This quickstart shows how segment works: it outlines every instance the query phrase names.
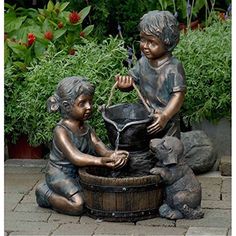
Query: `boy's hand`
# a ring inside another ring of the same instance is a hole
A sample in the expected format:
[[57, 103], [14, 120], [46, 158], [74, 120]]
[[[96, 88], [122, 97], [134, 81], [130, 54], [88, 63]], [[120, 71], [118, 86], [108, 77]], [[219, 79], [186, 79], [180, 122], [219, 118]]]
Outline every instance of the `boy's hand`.
[[130, 76], [123, 76], [117, 75], [116, 74], [115, 79], [117, 82], [117, 88], [121, 90], [125, 90], [132, 89], [133, 85], [133, 78]]
[[154, 114], [154, 122], [149, 126], [147, 128], [148, 133], [151, 135], [155, 134], [163, 129], [166, 125], [168, 121], [169, 120], [167, 116], [162, 113], [158, 111], [155, 113]]

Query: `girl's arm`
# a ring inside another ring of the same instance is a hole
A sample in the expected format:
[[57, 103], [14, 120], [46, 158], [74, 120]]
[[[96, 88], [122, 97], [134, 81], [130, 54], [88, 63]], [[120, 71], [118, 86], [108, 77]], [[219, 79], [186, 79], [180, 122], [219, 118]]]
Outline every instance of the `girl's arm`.
[[114, 161], [112, 158], [108, 158], [104, 159], [80, 152], [73, 143], [69, 136], [68, 135], [65, 129], [61, 127], [57, 127], [55, 130], [54, 136], [54, 140], [56, 144], [59, 149], [66, 157], [71, 163], [77, 166], [108, 166], [113, 167]]
[[95, 133], [92, 129], [91, 134], [91, 139], [95, 150], [97, 154], [102, 156], [107, 157], [111, 156], [111, 155], [115, 152], [109, 149], [108, 148], [100, 139]]
[[114, 151], [109, 149], [108, 148], [99, 138], [94, 131], [91, 131], [91, 137], [96, 153], [97, 153], [102, 156], [108, 157], [115, 156], [116, 161], [115, 166], [115, 168], [119, 168], [125, 165], [127, 162], [129, 154], [127, 151], [121, 150]]
[[[97, 153], [102, 156], [96, 157], [91, 155], [80, 152], [73, 143], [69, 136], [68, 135], [65, 129], [61, 127], [57, 127], [55, 130], [54, 139], [57, 146], [60, 150], [66, 157], [71, 163], [77, 166], [104, 166], [112, 168], [117, 168], [122, 167], [125, 163], [126, 165], [128, 153], [126, 152], [119, 152], [115, 153], [107, 149], [100, 143], [101, 141], [97, 143], [97, 147], [94, 148], [99, 149], [102, 151]], [[108, 156], [104, 156], [101, 154], [104, 154]]]

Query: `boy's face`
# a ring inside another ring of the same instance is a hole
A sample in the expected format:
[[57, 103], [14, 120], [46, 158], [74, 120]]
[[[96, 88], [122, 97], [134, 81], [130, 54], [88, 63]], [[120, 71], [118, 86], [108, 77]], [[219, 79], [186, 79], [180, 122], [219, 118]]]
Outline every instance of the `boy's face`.
[[164, 44], [155, 36], [153, 35], [149, 35], [141, 31], [140, 34], [140, 48], [143, 53], [146, 57], [147, 59], [152, 60], [158, 59], [161, 58], [166, 55], [167, 51]]
[[92, 101], [93, 97], [89, 95], [85, 95], [83, 94], [76, 98], [76, 99], [74, 103], [71, 107], [70, 114], [69, 116], [74, 119], [83, 121], [88, 119], [91, 117], [92, 113]]

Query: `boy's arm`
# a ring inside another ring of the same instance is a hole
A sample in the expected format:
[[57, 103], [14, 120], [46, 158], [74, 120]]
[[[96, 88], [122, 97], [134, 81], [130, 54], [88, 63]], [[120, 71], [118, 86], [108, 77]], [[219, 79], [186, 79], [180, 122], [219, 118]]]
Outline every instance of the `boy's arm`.
[[171, 98], [165, 109], [163, 110], [162, 115], [164, 115], [167, 119], [168, 122], [180, 109], [183, 103], [185, 95], [185, 92], [183, 91], [179, 91], [181, 92], [175, 92], [173, 93]]
[[117, 75], [115, 78], [115, 79], [117, 83], [117, 88], [122, 91], [124, 92], [128, 92], [132, 90], [133, 88], [133, 78], [130, 76], [123, 76]]
[[154, 134], [158, 132], [165, 127], [167, 123], [180, 109], [183, 103], [185, 95], [185, 91], [181, 91], [179, 92], [175, 92], [173, 93], [171, 98], [166, 107], [162, 112], [158, 112], [158, 110], [154, 115], [154, 117], [157, 119], [148, 127], [148, 131], [150, 134]]
[[122, 91], [124, 92], [128, 92], [132, 90], [133, 90], [133, 83], [138, 84], [139, 84], [140, 76], [140, 64], [142, 63], [142, 59], [140, 59], [134, 66], [134, 67], [129, 70], [128, 75], [123, 75], [125, 76], [119, 75], [119, 74], [115, 76], [115, 80], [117, 81], [117, 88]]

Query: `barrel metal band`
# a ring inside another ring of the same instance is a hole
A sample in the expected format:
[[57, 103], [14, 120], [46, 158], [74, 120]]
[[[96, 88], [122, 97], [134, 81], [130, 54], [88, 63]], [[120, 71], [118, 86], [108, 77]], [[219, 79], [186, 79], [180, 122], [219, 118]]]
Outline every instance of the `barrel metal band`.
[[94, 185], [96, 184], [91, 185], [80, 180], [81, 185], [85, 188], [84, 189], [90, 190], [98, 192], [110, 192], [114, 193], [121, 192], [144, 192], [154, 190], [158, 190], [156, 189], [160, 186], [156, 183], [149, 184], [145, 185], [131, 186], [108, 186]]
[[106, 218], [113, 219], [123, 219], [123, 220], [127, 219], [131, 220], [133, 219], [137, 219], [146, 218], [152, 216], [157, 216], [158, 214], [158, 208], [145, 210], [137, 211], [131, 211], [133, 212], [127, 211], [122, 211], [124, 212], [118, 211], [106, 211], [102, 210], [92, 209], [90, 207], [86, 206], [89, 215], [99, 217], [106, 219]]

